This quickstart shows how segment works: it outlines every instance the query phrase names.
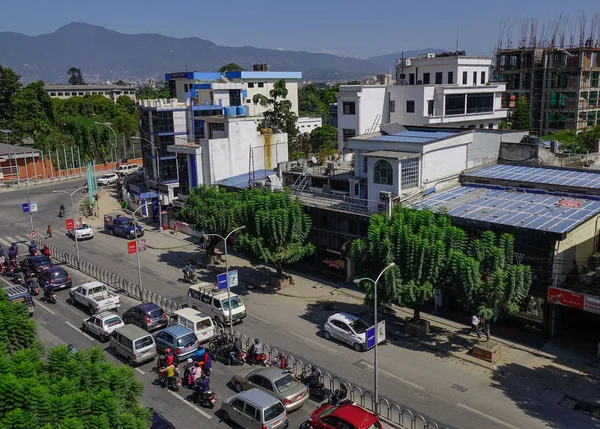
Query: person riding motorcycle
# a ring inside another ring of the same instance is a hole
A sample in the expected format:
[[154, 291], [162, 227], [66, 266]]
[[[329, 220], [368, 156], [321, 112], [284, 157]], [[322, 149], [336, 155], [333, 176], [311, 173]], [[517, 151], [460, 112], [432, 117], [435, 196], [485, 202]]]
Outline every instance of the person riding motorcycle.
[[51, 297], [53, 292], [53, 288], [49, 281], [47, 280], [46, 280], [43, 287], [44, 294], [44, 298], [46, 299]]
[[194, 386], [193, 399], [193, 403], [198, 403], [202, 397], [202, 395], [210, 390], [210, 381], [209, 377], [202, 373], [199, 380], [197, 380]]
[[14, 248], [15, 247], [11, 247], [8, 252], [8, 257], [11, 262], [17, 258], [17, 254]]
[[321, 372], [317, 367], [313, 365], [311, 368], [311, 371], [308, 377], [308, 382], [307, 386], [310, 387], [314, 387], [319, 385], [320, 384], [320, 380]]
[[238, 357], [238, 354], [242, 353], [242, 343], [240, 338], [236, 338], [234, 341], [229, 354], [230, 360], [229, 358], [229, 363], [230, 365], [237, 361], [238, 360], [237, 355]]
[[175, 356], [174, 355], [171, 348], [167, 348], [165, 351], [165, 364], [167, 367], [173, 365]]
[[50, 256], [50, 251], [47, 244], [45, 244], [43, 245], [42, 254], [45, 256], [49, 258]]
[[64, 216], [65, 212], [65, 207], [62, 203], [59, 208], [59, 216], [62, 217]]
[[191, 262], [189, 261], [188, 261], [183, 269], [184, 278], [188, 281], [191, 277], [194, 271], [194, 268]]
[[19, 284], [23, 284], [24, 282], [24, 275], [20, 268], [14, 268], [12, 275], [13, 282]]
[[199, 345], [199, 346], [196, 352], [195, 351], [191, 357], [191, 358], [193, 361], [202, 362], [206, 353], [206, 351], [203, 345]]
[[32, 256], [34, 256], [37, 251], [37, 243], [33, 240], [32, 240], [28, 247], [29, 249], [29, 254]]
[[36, 277], [34, 273], [31, 273], [30, 277], [28, 281], [29, 286], [33, 289], [39, 289], [39, 281], [37, 277]]
[[178, 367], [173, 362], [164, 369], [164, 373], [166, 378], [166, 382], [165, 389], [169, 388], [173, 384], [177, 385], [176, 378], [176, 374]]
[[262, 354], [263, 354], [263, 346], [260, 340], [261, 339], [256, 338], [254, 344], [253, 343], [248, 351], [249, 358], [254, 361], [256, 357]]

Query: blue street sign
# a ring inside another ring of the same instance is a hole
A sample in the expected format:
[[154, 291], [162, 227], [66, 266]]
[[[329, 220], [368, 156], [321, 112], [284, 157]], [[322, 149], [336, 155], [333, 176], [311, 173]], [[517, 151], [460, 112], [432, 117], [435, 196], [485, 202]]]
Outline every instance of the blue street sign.
[[227, 289], [227, 277], [226, 273], [220, 273], [222, 274], [218, 274], [217, 278], [218, 288], [220, 290]]
[[23, 213], [29, 213], [29, 204], [27, 203], [23, 203], [22, 205], [22, 209]]
[[375, 345], [375, 339], [376, 331], [375, 326], [371, 326], [373, 327], [368, 328], [366, 332], [367, 342], [367, 349], [373, 348]]

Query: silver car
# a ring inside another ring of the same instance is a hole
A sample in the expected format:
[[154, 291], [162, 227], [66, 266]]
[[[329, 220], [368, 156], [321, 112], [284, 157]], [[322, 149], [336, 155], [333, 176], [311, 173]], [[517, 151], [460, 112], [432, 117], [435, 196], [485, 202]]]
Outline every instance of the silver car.
[[103, 313], [96, 314], [82, 321], [82, 331], [92, 333], [99, 337], [102, 342], [108, 341], [111, 334], [114, 330], [124, 326], [124, 322], [119, 316], [112, 312], [101, 312]]
[[286, 429], [289, 424], [287, 413], [282, 403], [274, 397], [260, 389], [252, 388], [253, 389], [241, 392], [224, 400], [221, 407], [222, 419], [227, 423], [233, 422], [245, 429]]

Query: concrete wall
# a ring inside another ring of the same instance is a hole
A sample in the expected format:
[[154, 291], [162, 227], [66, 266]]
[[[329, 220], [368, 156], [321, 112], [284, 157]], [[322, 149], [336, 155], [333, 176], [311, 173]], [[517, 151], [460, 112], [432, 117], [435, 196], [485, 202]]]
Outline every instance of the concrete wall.
[[318, 127], [322, 126], [322, 117], [299, 117], [298, 120], [297, 125], [299, 129], [300, 133], [309, 133], [314, 129]]
[[434, 183], [439, 180], [447, 178], [451, 176], [459, 174], [466, 169], [467, 148], [467, 144], [443, 148], [425, 153], [423, 155], [421, 165], [422, 168], [421, 175], [423, 185]]
[[573, 266], [573, 259], [577, 262], [580, 272], [583, 267], [588, 265], [589, 257], [596, 252], [596, 243], [600, 226], [600, 216], [595, 216], [584, 223], [568, 234], [566, 238], [559, 243], [558, 252], [558, 256], [556, 260], [557, 268], [557, 281], [565, 281], [566, 276], [571, 270]]

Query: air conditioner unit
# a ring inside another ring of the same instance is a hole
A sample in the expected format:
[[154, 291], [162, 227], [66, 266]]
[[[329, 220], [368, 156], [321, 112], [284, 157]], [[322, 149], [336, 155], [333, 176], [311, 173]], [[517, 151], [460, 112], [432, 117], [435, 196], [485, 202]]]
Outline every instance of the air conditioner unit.
[[410, 67], [412, 63], [410, 58], [406, 58], [408, 59], [405, 59], [404, 65], [407, 67]]
[[385, 191], [380, 191], [380, 201], [387, 201], [391, 200], [392, 196], [391, 192]]

